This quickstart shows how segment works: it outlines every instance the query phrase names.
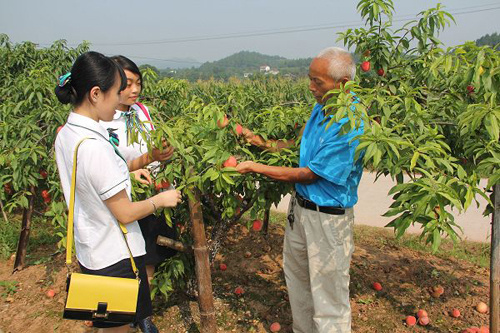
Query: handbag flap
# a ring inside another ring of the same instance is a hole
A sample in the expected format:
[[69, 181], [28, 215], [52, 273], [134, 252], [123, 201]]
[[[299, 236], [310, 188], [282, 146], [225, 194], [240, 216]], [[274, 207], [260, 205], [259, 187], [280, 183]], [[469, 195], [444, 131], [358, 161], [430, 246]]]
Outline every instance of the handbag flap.
[[135, 313], [136, 311], [139, 287], [139, 280], [131, 278], [123, 278], [73, 273], [71, 276], [66, 304], [66, 309], [77, 309], [93, 311], [97, 311], [99, 303], [107, 303], [107, 312], [120, 312]]

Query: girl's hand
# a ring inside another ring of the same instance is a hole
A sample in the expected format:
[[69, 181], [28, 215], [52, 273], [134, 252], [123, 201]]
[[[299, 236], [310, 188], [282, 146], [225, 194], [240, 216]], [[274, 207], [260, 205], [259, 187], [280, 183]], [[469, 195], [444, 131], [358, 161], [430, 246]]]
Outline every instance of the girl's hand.
[[174, 151], [174, 147], [172, 146], [167, 146], [167, 144], [165, 140], [163, 143], [164, 148], [161, 152], [159, 148], [153, 148], [152, 153], [153, 157], [153, 161], [158, 161], [160, 162], [165, 161], [171, 159], [172, 156]]
[[168, 190], [159, 194], [154, 197], [154, 201], [158, 203], [160, 207], [174, 207], [179, 203], [182, 201], [181, 192], [177, 190]]
[[152, 182], [149, 171], [145, 169], [137, 169], [139, 170], [132, 171], [131, 174], [133, 174], [136, 181], [140, 182], [140, 183], [148, 185], [153, 183]]

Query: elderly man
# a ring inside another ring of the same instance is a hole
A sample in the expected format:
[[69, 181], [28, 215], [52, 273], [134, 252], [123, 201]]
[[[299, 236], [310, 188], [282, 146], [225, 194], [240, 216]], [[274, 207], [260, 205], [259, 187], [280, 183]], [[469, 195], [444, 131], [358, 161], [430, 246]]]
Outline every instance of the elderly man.
[[[269, 166], [249, 161], [242, 162], [235, 168], [241, 173], [258, 173], [280, 181], [295, 183], [295, 192], [289, 207], [289, 223], [286, 227], [283, 252], [284, 260], [284, 270], [292, 312], [294, 332], [351, 332], [351, 314], [349, 298], [349, 270], [351, 257], [354, 249], [352, 229], [354, 220], [353, 207], [358, 200], [357, 189], [362, 173], [362, 160], [354, 160], [356, 148], [359, 142], [354, 138], [363, 133], [363, 125], [343, 135], [339, 134], [340, 126], [349, 119], [345, 118], [326, 129], [330, 116], [326, 116], [324, 106], [327, 98], [326, 93], [353, 79], [356, 71], [355, 64], [350, 54], [341, 48], [331, 47], [322, 51], [311, 63], [309, 71], [310, 89], [317, 102], [308, 121], [301, 132], [300, 159], [298, 168]], [[293, 143], [291, 142], [265, 140], [244, 127], [242, 133], [250, 143], [266, 149], [280, 149]], [[358, 103], [357, 98], [353, 93], [353, 103]]]

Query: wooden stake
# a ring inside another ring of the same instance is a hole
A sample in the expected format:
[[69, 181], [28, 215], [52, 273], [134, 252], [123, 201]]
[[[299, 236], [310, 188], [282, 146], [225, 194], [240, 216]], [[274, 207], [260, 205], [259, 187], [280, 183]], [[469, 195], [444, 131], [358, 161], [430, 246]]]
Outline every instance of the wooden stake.
[[0, 201], [0, 206], [5, 222], [8, 223], [8, 218], [5, 212], [4, 207], [2, 201]]
[[500, 184], [496, 184], [494, 187], [493, 198], [493, 205], [494, 211], [492, 219], [491, 245], [490, 278], [490, 332], [500, 332], [500, 257]]
[[31, 194], [28, 200], [28, 207], [23, 210], [22, 224], [22, 228], [20, 233], [20, 237], [17, 250], [16, 255], [13, 271], [13, 273], [24, 268], [27, 249], [30, 233], [32, 214], [34, 210], [35, 189], [32, 185], [30, 189]]
[[192, 188], [193, 198], [189, 198], [190, 217], [192, 224], [192, 234], [194, 241], [193, 247], [195, 260], [195, 268], [198, 281], [198, 299], [200, 311], [201, 324], [200, 333], [213, 333], [217, 332], [217, 326], [214, 306], [211, 276], [206, 238], [201, 206], [200, 193], [197, 188]]

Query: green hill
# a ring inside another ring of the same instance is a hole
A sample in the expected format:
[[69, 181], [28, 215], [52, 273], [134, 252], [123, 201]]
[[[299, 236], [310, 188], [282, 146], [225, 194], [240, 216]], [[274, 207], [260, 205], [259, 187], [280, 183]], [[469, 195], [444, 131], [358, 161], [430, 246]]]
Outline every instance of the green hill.
[[[212, 62], [207, 62], [196, 68], [174, 70], [170, 69], [161, 70], [161, 74], [164, 76], [188, 79], [192, 81], [200, 79], [204, 80], [212, 78], [225, 80], [231, 77], [244, 78], [245, 76], [268, 75], [276, 75], [278, 71], [280, 75], [307, 76], [308, 68], [312, 58], [298, 59], [289, 59], [279, 56], [272, 56], [250, 51], [242, 51], [225, 58]], [[268, 66], [271, 71], [261, 71], [261, 66]]]

